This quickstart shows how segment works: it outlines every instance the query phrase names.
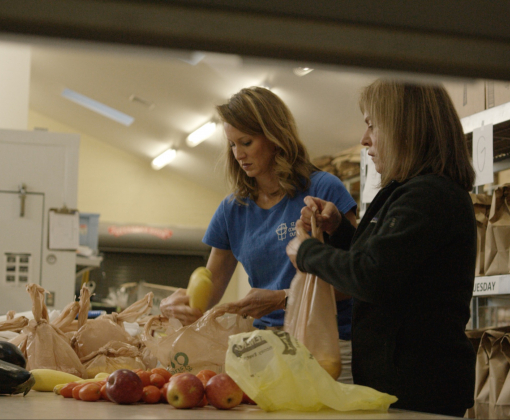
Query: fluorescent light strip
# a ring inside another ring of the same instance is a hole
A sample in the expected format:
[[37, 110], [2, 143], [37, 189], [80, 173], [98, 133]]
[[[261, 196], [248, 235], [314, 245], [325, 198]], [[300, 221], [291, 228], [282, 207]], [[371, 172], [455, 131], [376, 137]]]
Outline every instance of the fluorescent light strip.
[[293, 69], [294, 74], [301, 77], [313, 71], [314, 70], [313, 68], [305, 67], [298, 67]]
[[172, 161], [175, 157], [177, 152], [176, 149], [169, 149], [164, 152], [155, 158], [153, 160], [151, 164], [151, 165], [154, 170], [158, 170], [162, 168]]
[[194, 147], [213, 135], [216, 129], [216, 122], [208, 122], [190, 134], [187, 138], [186, 142], [190, 147]]
[[65, 98], [70, 100], [88, 109], [100, 114], [117, 122], [126, 126], [130, 126], [134, 122], [134, 118], [117, 110], [110, 107], [72, 90], [67, 88], [60, 94]]

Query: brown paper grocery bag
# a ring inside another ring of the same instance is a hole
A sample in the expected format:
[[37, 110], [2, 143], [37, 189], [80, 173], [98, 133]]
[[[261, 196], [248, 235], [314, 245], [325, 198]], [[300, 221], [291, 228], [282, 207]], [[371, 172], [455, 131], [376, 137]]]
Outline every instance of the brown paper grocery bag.
[[476, 369], [474, 413], [476, 418], [488, 418], [489, 412], [489, 391], [490, 383], [488, 379], [489, 375], [489, 361], [492, 354], [492, 343], [496, 339], [490, 334], [483, 334], [477, 354]]
[[[466, 330], [466, 335], [472, 344], [474, 348], [476, 353], [478, 353], [482, 336], [483, 336], [483, 333], [488, 329], [476, 329], [474, 330]], [[472, 418], [476, 418], [475, 411], [475, 407], [474, 405], [466, 411], [465, 417], [472, 419]], [[475, 395], [476, 397], [476, 392]]]
[[501, 385], [501, 389], [497, 398], [495, 406], [493, 412], [493, 418], [504, 419], [510, 419], [510, 375], [508, 374], [510, 367], [510, 334], [505, 334], [502, 339], [500, 345], [501, 349], [501, 353], [506, 360], [506, 364], [502, 368], [501, 377], [505, 376], [504, 381]]
[[[495, 414], [498, 401], [510, 367], [507, 357], [503, 354], [501, 344], [504, 338], [510, 331], [510, 326], [484, 331], [477, 353], [476, 370], [474, 416], [479, 419], [496, 418]], [[467, 411], [472, 413], [472, 410]]]
[[487, 276], [491, 275], [506, 274], [510, 273], [510, 207], [510, 184], [505, 184], [494, 191], [486, 234], [484, 271]]
[[23, 333], [26, 337], [26, 350], [27, 370], [40, 369], [49, 369], [56, 370], [72, 374], [86, 379], [87, 375], [85, 369], [70, 345], [69, 339], [55, 326], [49, 322], [49, 317], [47, 308], [45, 304], [45, 294], [48, 292], [43, 288], [35, 284], [30, 284], [25, 287], [32, 298], [32, 310], [34, 319], [30, 320], [27, 326], [23, 329]]
[[477, 252], [476, 261], [475, 276], [484, 276], [485, 247], [486, 233], [489, 216], [490, 212], [492, 197], [486, 194], [474, 194], [470, 194], [473, 203], [477, 227]]

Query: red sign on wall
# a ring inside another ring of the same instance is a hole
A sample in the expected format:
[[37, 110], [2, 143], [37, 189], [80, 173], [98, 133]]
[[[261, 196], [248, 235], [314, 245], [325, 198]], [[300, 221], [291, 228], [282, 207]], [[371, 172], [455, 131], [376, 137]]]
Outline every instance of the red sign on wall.
[[145, 226], [128, 225], [126, 226], [108, 226], [108, 233], [113, 236], [117, 237], [122, 236], [128, 234], [147, 234], [152, 235], [158, 237], [162, 239], [169, 239], [173, 234], [172, 230], [164, 228], [160, 228]]

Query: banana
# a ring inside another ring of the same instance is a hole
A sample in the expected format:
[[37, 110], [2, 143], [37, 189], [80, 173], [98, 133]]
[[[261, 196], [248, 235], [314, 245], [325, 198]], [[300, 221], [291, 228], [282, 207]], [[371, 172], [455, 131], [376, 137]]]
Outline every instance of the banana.
[[47, 392], [51, 392], [56, 385], [61, 384], [82, 380], [82, 378], [68, 373], [50, 369], [34, 369], [30, 371], [33, 375], [35, 380], [35, 383], [32, 389], [38, 391]]
[[190, 307], [200, 309], [204, 313], [207, 309], [212, 292], [212, 287], [213, 285], [211, 280], [212, 274], [210, 270], [204, 267], [198, 267], [191, 275], [186, 294], [190, 297]]
[[97, 379], [106, 379], [110, 374], [111, 373], [103, 372], [99, 372], [101, 373], [97, 373], [94, 378]]

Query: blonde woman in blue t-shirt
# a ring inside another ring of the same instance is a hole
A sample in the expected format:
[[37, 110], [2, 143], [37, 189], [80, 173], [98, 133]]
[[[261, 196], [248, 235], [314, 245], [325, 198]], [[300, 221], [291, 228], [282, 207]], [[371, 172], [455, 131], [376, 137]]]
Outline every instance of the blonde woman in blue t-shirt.
[[[356, 203], [337, 177], [319, 170], [311, 163], [306, 149], [299, 137], [293, 116], [282, 100], [268, 89], [255, 87], [242, 90], [231, 97], [228, 103], [216, 107], [222, 121], [227, 141], [226, 160], [227, 177], [232, 193], [222, 201], [214, 215], [203, 239], [212, 248], [207, 267], [212, 272], [213, 292], [209, 307], [216, 305], [222, 297], [239, 261], [247, 273], [252, 289], [244, 298], [229, 305], [232, 312], [255, 318], [254, 327], [261, 328], [282, 328], [287, 293], [296, 271], [286, 255], [286, 246], [295, 235], [295, 224], [304, 205], [304, 198], [309, 195], [333, 202], [351, 223], [356, 224]], [[350, 351], [351, 301], [348, 296], [337, 294], [337, 314], [343, 359], [343, 370], [342, 381], [352, 382], [350, 371]], [[179, 290], [161, 302], [161, 310], [164, 315], [177, 318], [185, 325], [189, 325], [202, 316], [201, 310], [191, 308], [184, 290]]]

